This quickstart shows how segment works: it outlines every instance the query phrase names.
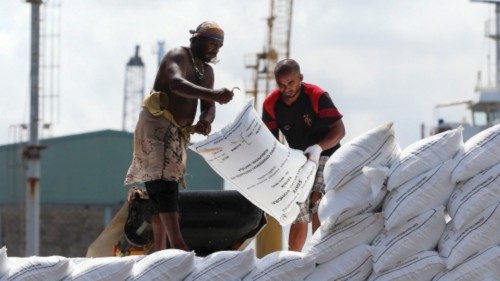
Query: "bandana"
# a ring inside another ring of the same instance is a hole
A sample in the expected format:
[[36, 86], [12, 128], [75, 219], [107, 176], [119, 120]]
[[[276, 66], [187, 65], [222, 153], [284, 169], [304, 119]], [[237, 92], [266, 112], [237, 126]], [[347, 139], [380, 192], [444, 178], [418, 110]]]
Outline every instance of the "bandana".
[[224, 38], [224, 32], [218, 24], [212, 21], [206, 21], [202, 23], [195, 29], [197, 30], [189, 30], [193, 37], [201, 36], [205, 37], [222, 42], [223, 42]]

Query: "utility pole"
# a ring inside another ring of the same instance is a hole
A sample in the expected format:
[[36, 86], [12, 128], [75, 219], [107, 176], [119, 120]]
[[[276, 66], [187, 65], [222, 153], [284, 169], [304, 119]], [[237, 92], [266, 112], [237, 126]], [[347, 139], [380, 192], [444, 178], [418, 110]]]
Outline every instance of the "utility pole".
[[39, 122], [39, 69], [40, 9], [43, 0], [26, 0], [26, 2], [31, 4], [31, 56], [30, 79], [30, 115], [29, 140], [28, 145], [22, 154], [26, 164], [26, 180], [27, 178], [25, 217], [25, 244], [26, 242], [25, 252], [26, 256], [39, 255], [40, 205], [39, 187], [40, 175], [40, 152], [41, 148], [39, 144], [38, 134]]

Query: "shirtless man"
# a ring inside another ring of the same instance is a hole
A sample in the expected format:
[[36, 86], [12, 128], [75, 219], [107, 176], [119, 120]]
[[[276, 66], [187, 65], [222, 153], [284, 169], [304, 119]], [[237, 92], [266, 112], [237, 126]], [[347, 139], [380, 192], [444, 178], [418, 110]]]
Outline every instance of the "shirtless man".
[[[134, 153], [132, 163], [126, 176], [125, 183], [144, 182], [150, 199], [154, 206], [155, 212], [152, 218], [152, 223], [155, 251], [165, 249], [167, 244], [167, 237], [171, 247], [179, 249], [188, 250], [180, 232], [179, 223], [178, 188], [185, 172], [186, 149], [191, 133], [197, 133], [207, 135], [211, 132], [211, 124], [215, 117], [215, 102], [222, 104], [228, 103], [233, 97], [233, 92], [225, 88], [213, 90], [214, 76], [213, 69], [208, 63], [215, 61], [219, 50], [223, 45], [224, 33], [217, 23], [207, 21], [200, 24], [196, 30], [191, 30], [190, 46], [174, 48], [165, 55], [159, 68], [151, 94], [145, 99], [134, 134]], [[198, 122], [193, 126], [198, 104], [200, 100], [200, 114]]]

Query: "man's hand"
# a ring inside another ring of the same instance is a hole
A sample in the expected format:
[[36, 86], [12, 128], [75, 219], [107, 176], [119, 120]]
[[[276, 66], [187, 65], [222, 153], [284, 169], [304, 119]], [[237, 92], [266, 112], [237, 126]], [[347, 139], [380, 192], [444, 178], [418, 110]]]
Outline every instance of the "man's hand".
[[320, 145], [316, 144], [311, 146], [310, 146], [304, 150], [304, 154], [308, 157], [308, 160], [315, 162], [317, 166], [319, 164], [319, 160], [322, 149]]
[[195, 132], [206, 136], [207, 135], [211, 132], [211, 123], [205, 120], [199, 120], [195, 126]]
[[233, 91], [226, 88], [221, 88], [223, 89], [214, 90], [214, 101], [219, 103], [220, 104], [225, 104], [232, 100], [232, 99], [234, 95]]

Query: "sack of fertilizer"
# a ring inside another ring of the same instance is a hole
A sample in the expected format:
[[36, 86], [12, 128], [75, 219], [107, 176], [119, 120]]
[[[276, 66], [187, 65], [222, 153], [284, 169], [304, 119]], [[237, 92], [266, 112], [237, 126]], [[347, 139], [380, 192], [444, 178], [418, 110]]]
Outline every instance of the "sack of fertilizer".
[[410, 220], [406, 223], [390, 230], [386, 230], [376, 237], [373, 242], [373, 268], [375, 273], [379, 274], [395, 266], [400, 262], [409, 258], [413, 255], [421, 251], [434, 249], [445, 227], [444, 211], [444, 207], [440, 207], [431, 209]]
[[447, 226], [439, 242], [439, 253], [445, 260], [448, 269], [451, 269], [461, 263], [466, 259], [482, 249], [495, 245], [500, 244], [500, 200], [497, 203], [490, 206], [470, 221], [460, 229], [454, 230], [451, 224]]
[[165, 250], [155, 252], [146, 256], [139, 261], [136, 261], [132, 269], [132, 273], [129, 280], [139, 281], [162, 280], [183, 280], [194, 268], [194, 252], [188, 252], [176, 249], [167, 249]]
[[70, 275], [63, 281], [91, 281], [96, 280], [103, 281], [126, 280], [131, 274], [135, 260], [131, 258], [111, 257], [100, 257], [98, 258], [89, 258], [73, 266]]
[[316, 267], [314, 271], [304, 280], [309, 281], [316, 281], [320, 280], [325, 281], [343, 280], [358, 281], [356, 280], [362, 281], [366, 280], [372, 271], [371, 246], [367, 245], [359, 245], [337, 257]]
[[1, 280], [15, 281], [19, 280], [28, 281], [51, 280], [61, 280], [70, 273], [70, 264], [69, 259], [59, 256], [47, 256], [49, 257], [31, 256], [33, 257], [19, 258], [15, 258], [15, 263], [13, 258], [8, 258], [7, 264], [8, 268], [8, 272], [3, 276]]
[[353, 180], [338, 189], [330, 190], [322, 197], [318, 209], [318, 216], [322, 224], [327, 224], [334, 225], [351, 217], [364, 213], [375, 211], [381, 204], [387, 191], [383, 187], [383, 183], [387, 174], [388, 168], [374, 168], [364, 167], [364, 172]]
[[313, 235], [306, 248], [308, 248], [306, 254], [315, 258], [316, 263], [324, 263], [332, 259], [361, 244], [370, 244], [372, 241], [383, 228], [383, 219], [381, 213], [366, 213], [350, 218], [335, 225], [331, 225], [327, 224], [321, 225]]
[[399, 157], [391, 167], [387, 183], [387, 189], [390, 191], [411, 179], [423, 173], [432, 169], [438, 165], [452, 158], [463, 147], [462, 126], [458, 128], [440, 133], [415, 142], [406, 148], [400, 153]]
[[1, 249], [0, 247], [0, 278], [8, 273], [8, 267], [7, 262], [8, 258], [7, 254], [7, 250], [5, 246], [4, 245]]
[[292, 149], [278, 142], [261, 120], [252, 105], [252, 101], [249, 101], [234, 121], [218, 132], [212, 134], [205, 140], [194, 144], [189, 147], [202, 156], [215, 171], [234, 186], [242, 195], [255, 205], [278, 220], [281, 225], [286, 225], [292, 223], [301, 211], [298, 203], [303, 203], [309, 196], [315, 177], [317, 168], [315, 163], [308, 161], [303, 151]]
[[456, 162], [456, 165], [452, 172], [452, 182], [458, 182], [463, 181], [471, 177], [485, 169], [494, 165], [500, 163], [500, 123], [483, 131], [470, 138], [464, 145], [464, 149], [459, 152], [455, 158]]
[[400, 151], [399, 146], [395, 140], [393, 123], [389, 123], [371, 130], [362, 135], [355, 138], [340, 147], [329, 159], [326, 163], [324, 169], [325, 190], [329, 190], [338, 188], [351, 181], [361, 174], [364, 166], [376, 167], [381, 166], [389, 167], [397, 157]]
[[191, 274], [183, 280], [188, 281], [231, 280], [240, 280], [254, 268], [255, 264], [255, 257], [253, 249], [248, 249], [244, 251], [221, 251], [213, 253], [203, 258], [196, 259], [195, 268]]
[[276, 251], [265, 256], [257, 261], [255, 267], [242, 281], [271, 281], [286, 280], [295, 281], [304, 280], [305, 277], [313, 272], [315, 268], [314, 257], [307, 256], [303, 253], [291, 251]]
[[443, 260], [436, 251], [422, 251], [401, 262], [397, 263], [396, 266], [379, 274], [373, 273], [367, 281], [388, 281], [395, 280], [402, 281], [425, 280], [431, 280], [436, 275], [445, 269], [445, 265]]
[[453, 192], [449, 199], [447, 207], [449, 215], [453, 218], [452, 222], [454, 229], [460, 229], [469, 221], [489, 206], [500, 200], [500, 163], [487, 169], [467, 180], [458, 184], [457, 188]]
[[386, 229], [391, 229], [403, 223], [425, 211], [446, 204], [450, 195], [453, 191], [454, 186], [451, 182], [451, 170], [453, 166], [453, 162], [451, 159], [433, 169], [410, 180], [399, 187], [391, 191], [384, 202], [383, 210]]
[[436, 276], [432, 281], [468, 281], [473, 280], [492, 281], [496, 281], [500, 280], [500, 246], [496, 245], [485, 249], [474, 255], [452, 269], [448, 271], [444, 271]]

